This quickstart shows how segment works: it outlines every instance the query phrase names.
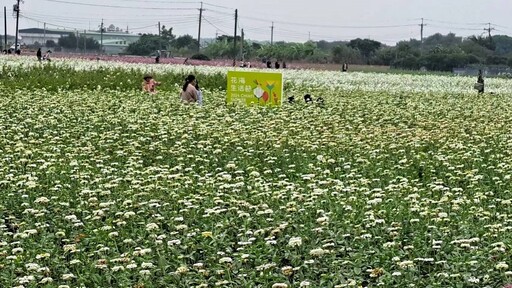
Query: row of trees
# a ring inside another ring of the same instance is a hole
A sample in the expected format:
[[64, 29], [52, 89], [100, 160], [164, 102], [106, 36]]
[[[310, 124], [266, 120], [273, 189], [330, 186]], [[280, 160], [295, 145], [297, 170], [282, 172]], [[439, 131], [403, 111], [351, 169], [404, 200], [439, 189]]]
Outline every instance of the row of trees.
[[[377, 41], [366, 39], [356, 39], [346, 42], [329, 42], [325, 41], [298, 43], [277, 42], [273, 45], [247, 41], [241, 42], [241, 38], [237, 38], [238, 46], [234, 47], [233, 36], [221, 35], [200, 51], [210, 58], [233, 58], [236, 52], [238, 59], [274, 59], [284, 61], [303, 61], [321, 63], [339, 63], [384, 65], [404, 69], [419, 69], [423, 67], [429, 70], [440, 71], [450, 71], [456, 67], [462, 67], [470, 65], [505, 65], [512, 66], [512, 38], [502, 35], [490, 37], [475, 36], [464, 38], [451, 33], [445, 35], [435, 34], [424, 39], [423, 43], [414, 39], [399, 42], [394, 46], [387, 46]], [[163, 41], [162, 46], [175, 50], [177, 55], [181, 52], [195, 53], [197, 46], [197, 42], [192, 36], [187, 35], [176, 38], [170, 32], [171, 37], [165, 34], [161, 37], [150, 35], [144, 35], [139, 42], [130, 45], [128, 53], [146, 55], [158, 49], [159, 41]]]
[[[83, 35], [79, 35], [79, 37], [77, 37], [74, 33], [70, 33], [68, 36], [62, 37], [58, 39], [58, 46], [68, 49], [80, 49], [95, 50], [99, 50], [100, 48], [100, 43], [92, 38], [88, 38]], [[51, 46], [45, 46], [48, 47], [53, 47]], [[54, 45], [52, 44], [50, 43], [50, 45]]]
[[[405, 69], [419, 69], [424, 67], [429, 70], [450, 71], [455, 67], [463, 67], [469, 65], [505, 65], [512, 66], [512, 38], [502, 35], [490, 37], [475, 36], [464, 38], [451, 33], [446, 35], [435, 34], [424, 39], [423, 43], [415, 39], [399, 42], [394, 46], [388, 46], [375, 40], [358, 38], [350, 41], [339, 41], [331, 42], [323, 41], [299, 43], [277, 42], [272, 45], [245, 40], [237, 37], [237, 46], [234, 47], [234, 37], [226, 35], [219, 36], [201, 49], [201, 58], [230, 59], [236, 56], [239, 60], [270, 59], [292, 62], [299, 61], [321, 63], [338, 63], [384, 65]], [[163, 26], [160, 35], [145, 34], [136, 42], [129, 45], [126, 52], [133, 55], [154, 55], [157, 50], [170, 51], [172, 55], [177, 55], [190, 57], [198, 53], [198, 41], [189, 35], [185, 35], [177, 37], [173, 34], [173, 29]], [[100, 45], [92, 39], [77, 38], [73, 33], [59, 40], [59, 45], [66, 48], [76, 48], [76, 43], [82, 43], [86, 41], [87, 48], [95, 49]], [[80, 48], [84, 44], [78, 44]]]
[[168, 29], [163, 25], [160, 34], [161, 35], [143, 34], [138, 41], [130, 44], [127, 49], [127, 54], [138, 55], [149, 55], [153, 54], [158, 50], [173, 51], [173, 54], [188, 54], [197, 51], [198, 41], [189, 35], [184, 35], [177, 38], [172, 32], [172, 27]]

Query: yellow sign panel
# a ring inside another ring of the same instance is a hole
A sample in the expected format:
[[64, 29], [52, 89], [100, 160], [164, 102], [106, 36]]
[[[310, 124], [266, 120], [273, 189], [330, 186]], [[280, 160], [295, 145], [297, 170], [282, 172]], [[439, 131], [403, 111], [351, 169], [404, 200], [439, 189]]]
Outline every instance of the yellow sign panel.
[[281, 73], [272, 73], [245, 71], [228, 71], [227, 80], [227, 104], [257, 105], [266, 106], [281, 106], [283, 97], [283, 81]]

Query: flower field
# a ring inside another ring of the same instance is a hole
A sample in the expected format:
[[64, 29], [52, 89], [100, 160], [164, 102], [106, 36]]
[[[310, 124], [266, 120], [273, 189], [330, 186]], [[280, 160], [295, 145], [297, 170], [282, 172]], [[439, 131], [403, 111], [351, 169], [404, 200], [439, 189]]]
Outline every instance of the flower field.
[[[27, 57], [2, 57], [0, 66], [0, 287], [370, 287], [502, 287], [512, 282], [512, 151], [512, 83], [503, 79], [486, 79], [486, 90], [495, 93], [478, 97], [472, 87], [475, 79], [462, 77], [322, 72], [290, 70], [284, 71], [285, 95], [300, 98], [307, 93], [326, 99], [323, 107], [301, 103], [285, 104], [279, 109], [228, 107], [224, 106], [227, 68], [171, 65], [149, 65], [79, 60], [58, 60], [44, 66]], [[182, 105], [178, 97], [181, 81], [189, 73], [196, 74], [204, 90], [204, 106]], [[144, 73], [151, 73], [163, 83], [158, 94], [149, 95], [139, 92]]]

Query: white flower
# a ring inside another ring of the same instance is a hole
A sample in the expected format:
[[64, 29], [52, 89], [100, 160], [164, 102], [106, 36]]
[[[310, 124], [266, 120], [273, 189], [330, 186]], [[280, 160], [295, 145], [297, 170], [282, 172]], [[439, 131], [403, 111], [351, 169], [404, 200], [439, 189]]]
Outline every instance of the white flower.
[[74, 278], [76, 278], [76, 276], [74, 274], [70, 273], [66, 274], [63, 274], [61, 277], [62, 280], [70, 280]]
[[21, 284], [25, 284], [35, 281], [35, 277], [31, 275], [27, 276], [26, 276], [19, 278], [18, 279], [18, 283]]
[[149, 275], [151, 272], [148, 270], [141, 270], [140, 269], [139, 274], [144, 275]]
[[228, 257], [224, 257], [220, 259], [219, 258], [219, 262], [220, 264], [225, 263], [232, 263], [233, 259], [232, 261], [232, 258]]
[[34, 203], [45, 204], [49, 203], [51, 201], [46, 197], [41, 197], [37, 198], [34, 202]]
[[496, 264], [495, 268], [499, 270], [503, 270], [508, 269], [509, 265], [504, 262], [498, 262], [500, 263]]
[[478, 283], [480, 282], [479, 278], [477, 278], [472, 276], [466, 280], [469, 282], [472, 283]]
[[18, 247], [13, 249], [12, 250], [12, 254], [16, 254], [23, 253], [24, 249], [23, 251], [23, 248]]
[[52, 283], [53, 282], [53, 278], [49, 277], [45, 277], [41, 279], [39, 283], [42, 284]]
[[159, 228], [159, 226], [155, 223], [150, 223], [146, 225], [146, 229], [147, 231], [158, 230]]
[[325, 254], [329, 253], [329, 251], [327, 250], [325, 250], [321, 248], [316, 248], [318, 249], [314, 249], [309, 252], [310, 255], [313, 256], [319, 257], [324, 255]]
[[77, 259], [72, 259], [74, 260], [71, 260], [69, 264], [72, 265], [80, 264], [83, 262]]
[[302, 238], [300, 237], [294, 237], [290, 238], [290, 239], [288, 243], [288, 246], [293, 247], [297, 247], [302, 245]]

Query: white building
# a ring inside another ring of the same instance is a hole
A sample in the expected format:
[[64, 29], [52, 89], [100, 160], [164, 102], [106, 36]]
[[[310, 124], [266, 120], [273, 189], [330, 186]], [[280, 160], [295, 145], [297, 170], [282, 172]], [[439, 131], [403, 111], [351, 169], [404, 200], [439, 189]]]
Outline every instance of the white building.
[[23, 42], [26, 45], [37, 45], [44, 46], [48, 40], [53, 40], [57, 45], [59, 38], [67, 36], [70, 34], [78, 34], [79, 37], [84, 35], [88, 38], [92, 38], [100, 43], [103, 41], [103, 49], [106, 54], [118, 54], [124, 52], [128, 45], [137, 41], [141, 37], [138, 35], [120, 32], [107, 32], [101, 33], [97, 31], [83, 31], [61, 30], [55, 30], [36, 28], [30, 28], [26, 29], [20, 29], [19, 32]]

